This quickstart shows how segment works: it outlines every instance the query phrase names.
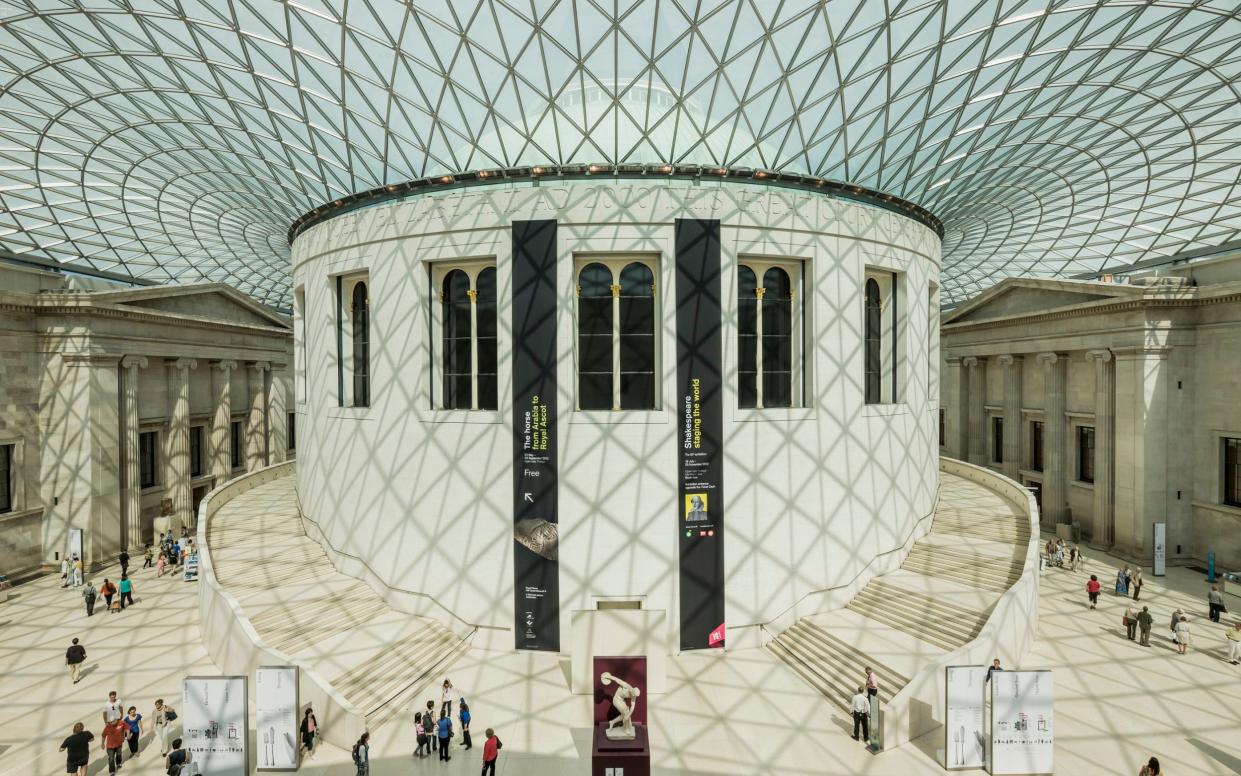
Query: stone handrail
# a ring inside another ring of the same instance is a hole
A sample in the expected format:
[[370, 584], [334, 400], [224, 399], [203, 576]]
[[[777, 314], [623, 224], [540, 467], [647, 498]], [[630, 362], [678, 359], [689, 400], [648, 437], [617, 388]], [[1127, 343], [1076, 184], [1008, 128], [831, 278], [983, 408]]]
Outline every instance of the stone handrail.
[[295, 462], [289, 461], [260, 469], [233, 479], [215, 488], [204, 497], [199, 508], [196, 539], [199, 559], [199, 601], [202, 620], [201, 627], [203, 641], [212, 660], [226, 674], [253, 677], [255, 669], [262, 666], [299, 665], [299, 695], [302, 706], [314, 708], [322, 737], [330, 743], [349, 749], [365, 730], [365, 715], [336, 690], [317, 672], [281, 652], [264, 645], [240, 604], [222, 585], [215, 572], [208, 539], [210, 522], [219, 510], [234, 498], [256, 487], [293, 474]]
[[1031, 493], [1017, 482], [983, 467], [944, 457], [940, 457], [940, 471], [953, 474], [980, 484], [1008, 499], [1026, 512], [1030, 533], [1020, 577], [997, 601], [982, 628], [973, 640], [941, 657], [919, 670], [882, 710], [882, 743], [885, 748], [898, 746], [931, 731], [943, 722], [945, 710], [945, 670], [947, 666], [988, 665], [997, 657], [1008, 667], [1019, 666], [1037, 635], [1039, 592], [1039, 510]]

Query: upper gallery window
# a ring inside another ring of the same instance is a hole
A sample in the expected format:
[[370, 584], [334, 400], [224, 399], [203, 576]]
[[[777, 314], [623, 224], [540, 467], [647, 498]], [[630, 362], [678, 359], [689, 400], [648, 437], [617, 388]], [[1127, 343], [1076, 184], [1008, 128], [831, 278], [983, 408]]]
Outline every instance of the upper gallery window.
[[190, 473], [191, 477], [196, 477], [201, 476], [205, 473], [204, 466], [204, 449], [205, 427], [200, 425], [191, 426], [189, 437], [190, 463]]
[[578, 380], [577, 405], [579, 410], [649, 410], [657, 408], [656, 392], [655, 279], [656, 265], [652, 259], [591, 259], [578, 262], [577, 286], [578, 342]]
[[438, 362], [440, 393], [434, 405], [440, 409], [496, 410], [498, 406], [497, 353], [497, 280], [494, 262], [439, 263], [431, 266], [431, 278], [438, 303], [438, 318], [433, 317], [439, 328], [439, 335], [431, 337], [433, 344], [438, 338], [440, 347]]
[[1235, 438], [1223, 438], [1224, 452], [1223, 502], [1227, 505], [1241, 507], [1241, 439]]
[[13, 488], [14, 451], [15, 445], [9, 444], [0, 446], [0, 513], [12, 511], [14, 507]]
[[294, 363], [295, 385], [295, 402], [306, 402], [306, 338], [305, 315], [305, 287], [298, 287], [294, 292]]
[[338, 402], [339, 406], [367, 407], [370, 403], [370, 361], [369, 344], [370, 320], [368, 276], [364, 274], [336, 277], [337, 315], [337, 350]]
[[1044, 424], [1040, 421], [1030, 421], [1030, 467], [1032, 471], [1043, 472], [1043, 440]]
[[738, 400], [741, 408], [790, 407], [800, 403], [802, 385], [798, 377], [802, 335], [799, 316], [795, 310], [795, 290], [802, 274], [800, 262], [779, 262], [742, 258], [738, 266]]
[[1078, 468], [1078, 478], [1079, 482], [1094, 483], [1095, 450], [1094, 435], [1095, 428], [1087, 426], [1079, 426], [1077, 430]]
[[139, 482], [140, 488], [150, 488], [158, 485], [157, 453], [158, 437], [158, 432], [152, 431], [139, 433]]
[[992, 461], [997, 464], [1003, 463], [1003, 417], [997, 416], [991, 417], [991, 433]]
[[900, 273], [868, 268], [862, 290], [863, 308], [863, 384], [865, 404], [894, 403], [900, 401], [900, 338], [902, 322], [899, 312]]
[[232, 420], [230, 424], [230, 464], [233, 469], [239, 468], [244, 465], [244, 431], [243, 420]]

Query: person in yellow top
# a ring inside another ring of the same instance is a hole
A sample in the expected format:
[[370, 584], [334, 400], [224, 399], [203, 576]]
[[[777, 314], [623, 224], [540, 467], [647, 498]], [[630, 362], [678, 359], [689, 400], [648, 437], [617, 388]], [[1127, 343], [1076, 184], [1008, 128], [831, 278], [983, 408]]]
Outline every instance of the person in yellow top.
[[1226, 632], [1229, 648], [1229, 660], [1232, 665], [1237, 665], [1241, 660], [1241, 621], [1234, 623], [1234, 628]]

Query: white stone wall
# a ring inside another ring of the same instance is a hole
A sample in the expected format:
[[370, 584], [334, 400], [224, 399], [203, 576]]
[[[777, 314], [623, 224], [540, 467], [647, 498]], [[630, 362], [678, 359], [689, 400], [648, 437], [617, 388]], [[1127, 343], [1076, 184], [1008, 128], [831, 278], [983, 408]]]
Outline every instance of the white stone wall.
[[[673, 219], [680, 217], [720, 218], [722, 225], [725, 405], [726, 589], [730, 645], [750, 626], [769, 621], [803, 597], [851, 581], [876, 554], [901, 546], [918, 518], [932, 511], [937, 479], [935, 399], [927, 394], [936, 370], [928, 361], [928, 286], [938, 278], [939, 240], [929, 229], [893, 213], [810, 194], [748, 186], [626, 183], [482, 189], [414, 199], [339, 217], [307, 231], [293, 245], [295, 287], [304, 290], [306, 395], [299, 398], [299, 498], [334, 550], [360, 559], [389, 586], [428, 595], [459, 618], [501, 633], [512, 627], [512, 499], [510, 222], [522, 219], [558, 219], [560, 312], [558, 318], [560, 571], [562, 634], [567, 640], [571, 610], [594, 608], [594, 597], [645, 597], [645, 608], [667, 609], [675, 629], [677, 570], [675, 339]], [[658, 262], [659, 411], [575, 412], [575, 254], [654, 255]], [[804, 260], [809, 402], [801, 409], [738, 410], [734, 388], [736, 261], [740, 254]], [[494, 256], [498, 272], [500, 410], [492, 413], [431, 410], [428, 263]], [[863, 405], [863, 267], [903, 272], [899, 297], [901, 404]], [[372, 405], [363, 409], [338, 407], [334, 276], [369, 271]]]

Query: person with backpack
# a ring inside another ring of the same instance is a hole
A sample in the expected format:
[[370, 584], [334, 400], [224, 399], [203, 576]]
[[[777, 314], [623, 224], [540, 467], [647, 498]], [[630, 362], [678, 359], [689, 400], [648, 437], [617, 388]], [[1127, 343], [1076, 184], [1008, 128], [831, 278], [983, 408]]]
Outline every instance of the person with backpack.
[[97, 592], [92, 583], [87, 581], [86, 588], [83, 592], [83, 597], [85, 602], [86, 610], [88, 617], [93, 616], [93, 612], [97, 597]]
[[459, 717], [463, 739], [462, 744], [466, 750], [472, 749], [472, 742], [469, 727], [471, 716], [469, 707], [464, 698], [461, 698], [459, 702]]
[[439, 759], [445, 761], [451, 759], [450, 750], [450, 740], [453, 734], [451, 717], [447, 715], [442, 715], [437, 722], [437, 733], [439, 741]]
[[368, 776], [369, 772], [369, 733], [363, 733], [352, 749], [352, 758], [357, 770], [356, 772], [357, 776]]
[[144, 562], [142, 569], [151, 568], [153, 564], [154, 553], [149, 543], [146, 543], [144, 550]]
[[[430, 753], [427, 732], [423, 722], [423, 716], [422, 712], [416, 712], [414, 720], [417, 746], [413, 756], [418, 757], [422, 757]], [[427, 747], [427, 752], [424, 754], [423, 750], [424, 746]]]
[[182, 739], [178, 738], [173, 740], [172, 745], [172, 751], [167, 754], [165, 759], [166, 773], [170, 776], [178, 776], [186, 765], [190, 763], [192, 759], [190, 753], [183, 748], [183, 743]]
[[78, 638], [73, 638], [71, 645], [66, 652], [66, 661], [73, 683], [76, 684], [80, 682], [81, 665], [86, 660], [86, 652], [83, 646], [80, 645]]
[[498, 758], [498, 752], [502, 747], [502, 743], [496, 735], [493, 729], [487, 728], [485, 732], [486, 739], [483, 750], [483, 762], [482, 771], [480, 776], [495, 776], [496, 762]]
[[423, 725], [427, 732], [428, 740], [428, 753], [438, 751], [438, 739], [436, 723], [436, 716], [434, 710], [435, 705], [433, 700], [428, 700], [426, 704], [426, 710], [423, 715]]
[[177, 718], [175, 711], [170, 707], [165, 705], [163, 699], [156, 699], [152, 715], [155, 740], [159, 747], [160, 757], [166, 757], [169, 751], [168, 736], [171, 730], [171, 722]]

